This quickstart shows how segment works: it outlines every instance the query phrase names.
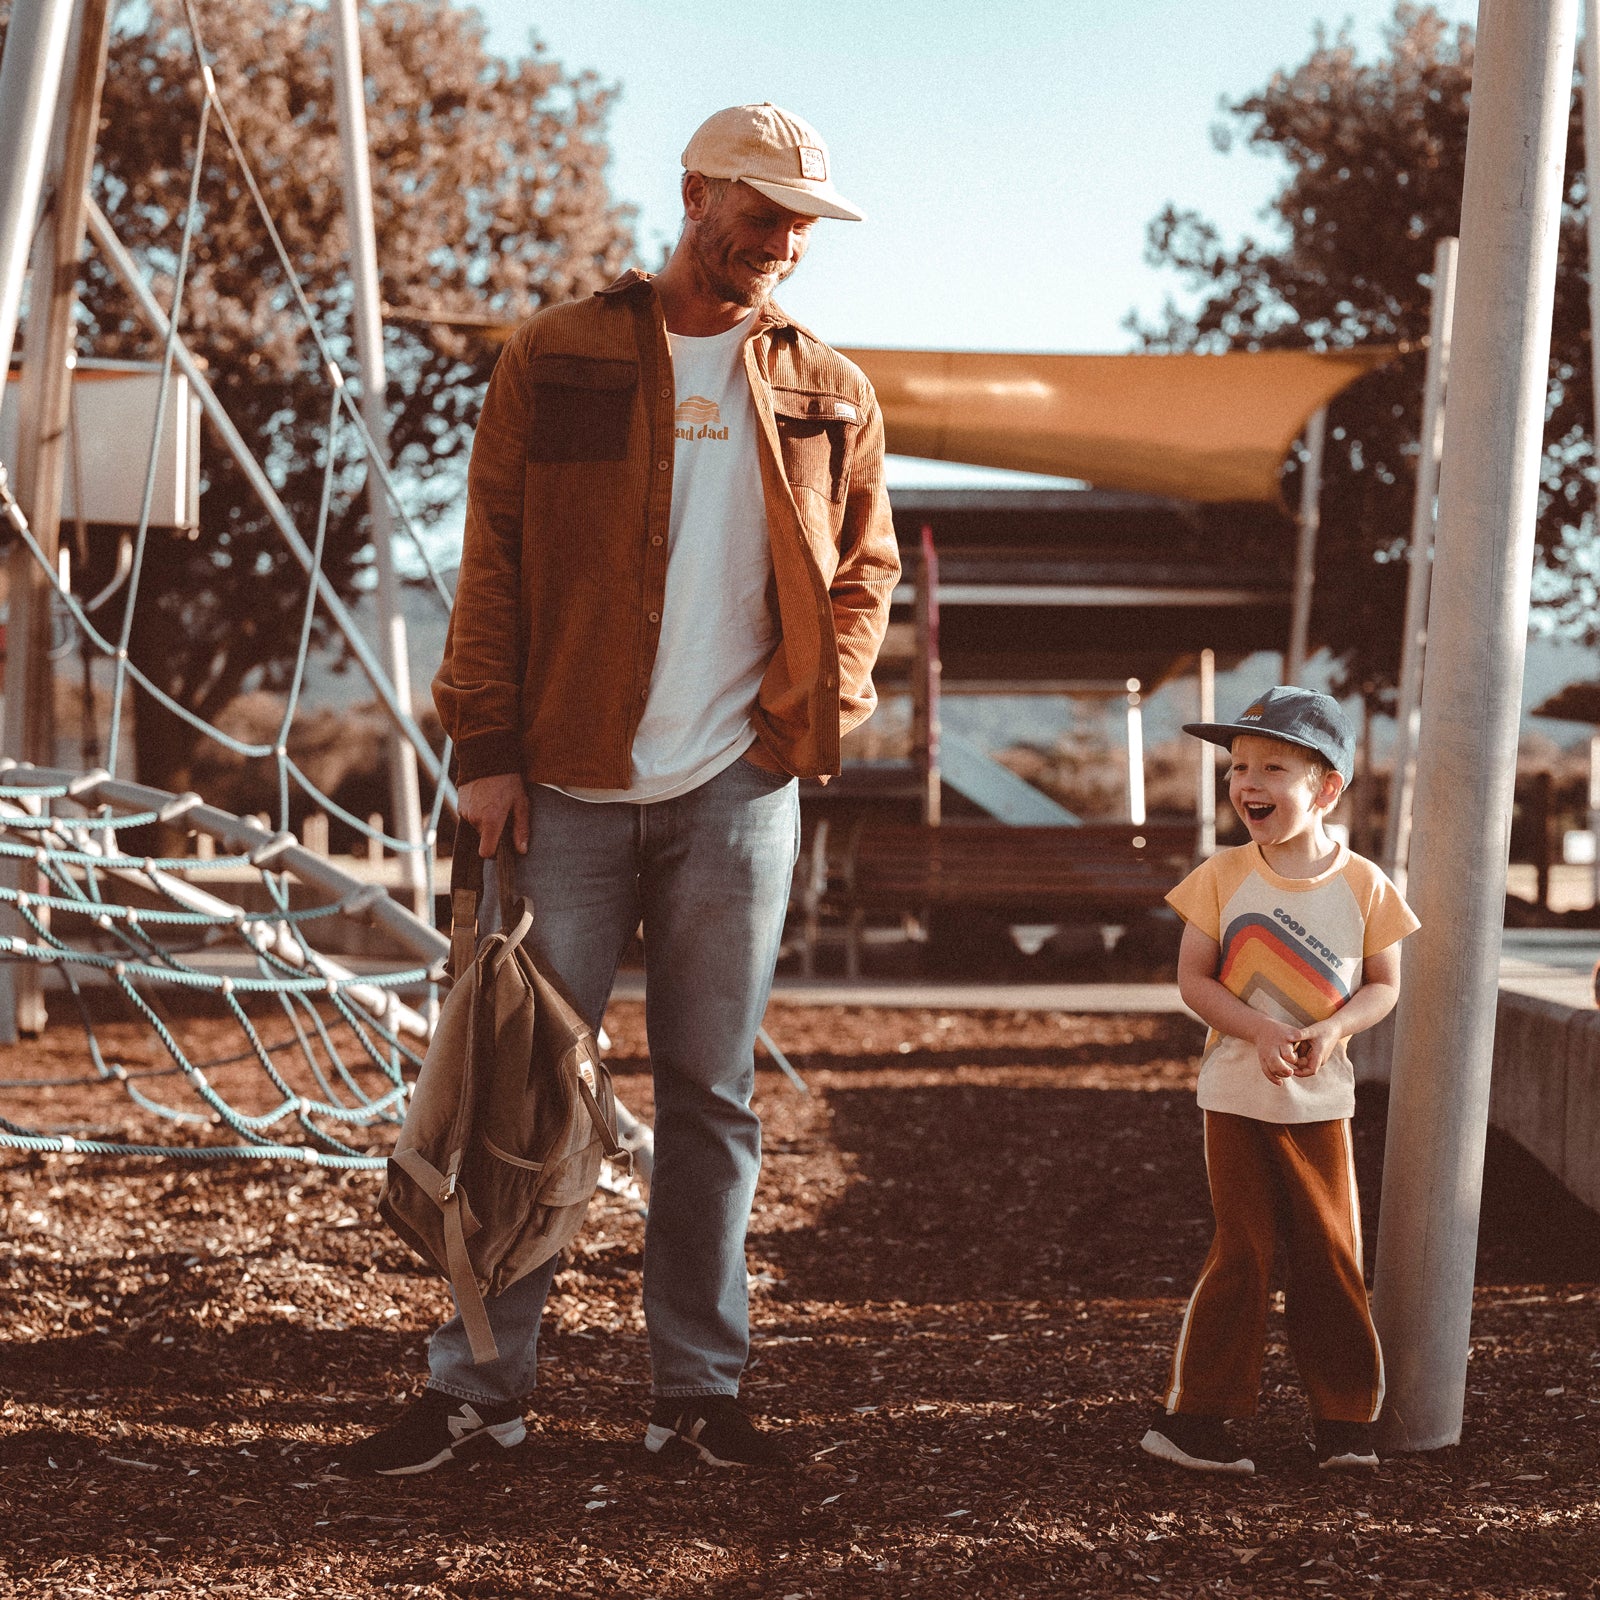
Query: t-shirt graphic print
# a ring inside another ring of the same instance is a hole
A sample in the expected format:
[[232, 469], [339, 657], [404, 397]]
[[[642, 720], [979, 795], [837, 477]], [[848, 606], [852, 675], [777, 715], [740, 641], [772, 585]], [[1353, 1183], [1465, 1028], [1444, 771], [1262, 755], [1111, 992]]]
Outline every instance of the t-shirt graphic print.
[[1304, 1026], [1332, 1015], [1351, 996], [1344, 958], [1327, 949], [1286, 912], [1276, 906], [1271, 916], [1255, 911], [1243, 911], [1222, 929], [1220, 982], [1248, 1004], [1258, 995], [1271, 1001], [1284, 1018]]
[[722, 423], [721, 408], [717, 402], [700, 395], [693, 395], [679, 403], [675, 410], [675, 438], [693, 441], [708, 439], [727, 440], [730, 436], [730, 427]]
[[[1285, 878], [1273, 871], [1254, 842], [1210, 857], [1166, 897], [1175, 910], [1220, 946], [1219, 982], [1252, 1008], [1297, 1028], [1326, 1019], [1339, 1010], [1361, 984], [1364, 957], [1390, 947], [1420, 925], [1398, 891], [1376, 865], [1340, 846], [1330, 867], [1313, 879]], [[1210, 1030], [1202, 1058], [1198, 1090], [1200, 1107], [1283, 1124], [1348, 1117], [1354, 1113], [1354, 1072], [1342, 1041], [1316, 1075], [1273, 1084], [1261, 1071], [1254, 1044]]]

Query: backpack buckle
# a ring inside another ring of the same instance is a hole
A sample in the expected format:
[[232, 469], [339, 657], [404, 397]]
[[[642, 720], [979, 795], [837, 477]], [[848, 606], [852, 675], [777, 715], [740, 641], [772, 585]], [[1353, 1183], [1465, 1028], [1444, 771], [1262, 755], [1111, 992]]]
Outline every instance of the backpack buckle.
[[438, 1203], [442, 1206], [449, 1204], [454, 1198], [457, 1190], [457, 1174], [453, 1171], [447, 1175], [438, 1195]]

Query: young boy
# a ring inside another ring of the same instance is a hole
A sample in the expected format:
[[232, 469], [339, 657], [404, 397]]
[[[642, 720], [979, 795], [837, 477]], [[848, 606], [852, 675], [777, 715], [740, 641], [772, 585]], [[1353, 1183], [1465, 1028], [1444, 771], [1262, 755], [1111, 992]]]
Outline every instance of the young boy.
[[1283, 1239], [1288, 1263], [1285, 1305], [1289, 1345], [1311, 1404], [1318, 1462], [1324, 1468], [1376, 1467], [1370, 1433], [1385, 1394], [1382, 1356], [1368, 1307], [1349, 1120], [1354, 1110], [1354, 1075], [1343, 1041], [1380, 1021], [1396, 1005], [1400, 980], [1399, 942], [1420, 924], [1379, 868], [1331, 839], [1324, 822], [1353, 773], [1354, 735], [1336, 701], [1320, 693], [1279, 685], [1254, 702], [1234, 724], [1187, 724], [1185, 731], [1231, 749], [1229, 795], [1251, 842], [1210, 857], [1167, 897], [1185, 922], [1179, 957], [1179, 987], [1186, 1004], [1210, 1025], [1197, 1084], [1216, 1233], [1183, 1320], [1164, 1409], [1141, 1440], [1144, 1450], [1187, 1469], [1251, 1474], [1254, 1464], [1229, 1443], [1224, 1423], [1257, 1409], [1274, 1242]]

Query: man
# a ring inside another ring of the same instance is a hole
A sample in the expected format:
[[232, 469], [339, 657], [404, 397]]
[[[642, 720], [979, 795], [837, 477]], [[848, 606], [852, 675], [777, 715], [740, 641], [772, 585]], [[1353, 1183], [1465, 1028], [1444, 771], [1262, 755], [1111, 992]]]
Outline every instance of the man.
[[[838, 773], [840, 738], [875, 706], [871, 675], [900, 567], [882, 475], [882, 417], [864, 375], [772, 304], [772, 292], [800, 263], [818, 218], [862, 219], [833, 186], [824, 142], [801, 120], [767, 104], [727, 108], [700, 126], [683, 155], [683, 233], [659, 276], [632, 272], [590, 299], [544, 310], [513, 334], [495, 369], [473, 443], [462, 567], [435, 701], [458, 754], [460, 815], [478, 826], [485, 858], [511, 833], [517, 886], [536, 912], [530, 941], [597, 1027], [621, 956], [642, 921], [649, 978], [647, 1022], [655, 1088], [654, 1169], [645, 1247], [644, 1292], [654, 1399], [645, 1445], [718, 1464], [781, 1465], [785, 1453], [735, 1403], [749, 1342], [744, 1240], [760, 1161], [760, 1122], [751, 1109], [755, 1036], [765, 1009], [799, 843], [798, 778]], [[395, 1424], [355, 1446], [346, 1464], [391, 1475], [429, 1471], [469, 1442], [519, 1444], [552, 1262], [487, 1305], [500, 1357], [475, 1367], [458, 1316], [433, 1336], [428, 1387]]]

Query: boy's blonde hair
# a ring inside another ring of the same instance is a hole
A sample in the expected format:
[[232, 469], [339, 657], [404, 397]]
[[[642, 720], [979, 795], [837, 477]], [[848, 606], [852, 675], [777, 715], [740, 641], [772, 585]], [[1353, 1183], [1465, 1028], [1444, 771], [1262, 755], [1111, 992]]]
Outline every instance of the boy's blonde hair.
[[1235, 739], [1242, 737], [1256, 738], [1279, 745], [1294, 752], [1307, 763], [1312, 780], [1313, 792], [1320, 792], [1329, 774], [1339, 775], [1341, 780], [1340, 795], [1349, 787], [1332, 761], [1318, 751], [1292, 740], [1284, 739], [1267, 732], [1251, 732], [1236, 735]]

